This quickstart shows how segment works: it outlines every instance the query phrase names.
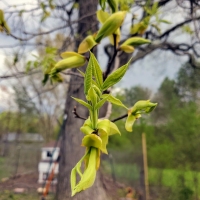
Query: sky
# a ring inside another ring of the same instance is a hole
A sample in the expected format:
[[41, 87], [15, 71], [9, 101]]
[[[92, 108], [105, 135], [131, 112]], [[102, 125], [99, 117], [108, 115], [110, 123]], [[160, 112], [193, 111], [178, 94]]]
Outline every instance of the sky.
[[[155, 93], [164, 79], [168, 77], [172, 79], [176, 78], [177, 73], [182, 64], [186, 61], [186, 57], [179, 57], [169, 52], [162, 52], [157, 50], [149, 56], [146, 56], [145, 59], [136, 62], [130, 66], [126, 74], [119, 84], [117, 84], [117, 87], [128, 88], [138, 85], [149, 88]], [[6, 81], [0, 79], [0, 102], [4, 102], [9, 99], [13, 94], [12, 88], [7, 85]], [[9, 58], [9, 50], [5, 49], [0, 51], [0, 63], [1, 69], [0, 75], [4, 74], [9, 74], [9, 70], [4, 68], [4, 63], [5, 57]], [[15, 44], [15, 40], [9, 37], [4, 34], [0, 34], [1, 45], [7, 44], [11, 45]], [[104, 55], [103, 49], [100, 46], [98, 55], [99, 61], [102, 66], [105, 66], [107, 59]], [[14, 4], [22, 4], [26, 3], [25, 7], [31, 9], [35, 1], [23, 0], [17, 0]], [[0, 3], [0, 8], [4, 8], [7, 3], [13, 3], [13, 0], [5, 0], [7, 1], [2, 0]], [[180, 22], [182, 19], [182, 15], [177, 12], [176, 16], [173, 20], [173, 22]], [[182, 41], [187, 39], [187, 36], [183, 36], [175, 35], [174, 39]], [[169, 13], [163, 14], [165, 19], [172, 20], [172, 15]], [[105, 38], [102, 42], [102, 44], [105, 44], [109, 41]], [[166, 25], [162, 27], [162, 31], [166, 29]], [[5, 86], [7, 86], [7, 90], [5, 90]], [[126, 18], [127, 21], [130, 16]], [[167, 28], [171, 26], [168, 24]], [[27, 51], [28, 54], [32, 53]], [[28, 5], [29, 2], [32, 5]], [[0, 108], [1, 111], [1, 105]]]

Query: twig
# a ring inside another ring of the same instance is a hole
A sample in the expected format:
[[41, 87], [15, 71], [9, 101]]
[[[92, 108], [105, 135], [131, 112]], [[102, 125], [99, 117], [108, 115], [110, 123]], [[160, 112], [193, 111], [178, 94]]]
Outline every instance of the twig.
[[123, 115], [119, 117], [112, 120], [111, 121], [111, 122], [115, 122], [122, 119], [127, 117], [128, 115], [129, 114], [124, 114], [126, 115]]
[[75, 116], [73, 117], [78, 118], [84, 120], [86, 120], [86, 118], [79, 115], [77, 112], [76, 106], [74, 106], [74, 108], [72, 112]]
[[111, 71], [112, 66], [114, 59], [115, 61], [115, 57], [116, 57], [118, 52], [117, 47], [117, 35], [115, 34], [113, 34], [114, 42], [114, 53], [112, 57], [108, 63], [107, 68], [104, 74], [104, 78], [105, 80]]

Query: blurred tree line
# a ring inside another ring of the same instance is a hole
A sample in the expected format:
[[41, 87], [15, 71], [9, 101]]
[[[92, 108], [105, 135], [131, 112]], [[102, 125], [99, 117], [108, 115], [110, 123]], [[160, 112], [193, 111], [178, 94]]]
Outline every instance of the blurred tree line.
[[[152, 114], [142, 119], [138, 119], [131, 134], [125, 131], [123, 120], [116, 122], [122, 131], [122, 136], [117, 136], [110, 138], [110, 148], [115, 150], [125, 148], [130, 150], [128, 157], [132, 157], [133, 151], [137, 151], [141, 146], [141, 134], [145, 131], [147, 139], [147, 146], [149, 167], [165, 169], [168, 168], [174, 168], [184, 170], [188, 169], [193, 170], [199, 170], [200, 168], [199, 158], [200, 154], [200, 132], [199, 134], [200, 126], [200, 112], [199, 108], [200, 90], [200, 72], [198, 68], [192, 67], [189, 63], [185, 63], [180, 69], [175, 80], [171, 80], [166, 77], [158, 90], [152, 97], [152, 93], [149, 89], [137, 86], [118, 92], [116, 95], [126, 104], [130, 106], [139, 99], [151, 99], [156, 102], [160, 102], [158, 106]], [[112, 118], [115, 118], [119, 112], [124, 112], [113, 106], [113, 111]]]

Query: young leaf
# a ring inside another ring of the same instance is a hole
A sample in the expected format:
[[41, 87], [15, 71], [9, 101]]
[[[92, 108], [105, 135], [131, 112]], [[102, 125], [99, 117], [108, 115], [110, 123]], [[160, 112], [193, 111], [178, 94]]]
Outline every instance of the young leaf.
[[85, 136], [84, 137], [82, 140], [82, 146], [89, 147], [101, 148], [102, 146], [102, 139], [98, 136], [94, 134], [90, 134]]
[[[85, 77], [85, 73], [78, 69], [77, 69], [82, 76]], [[92, 79], [92, 84], [96, 86], [97, 86], [96, 82]]]
[[131, 115], [131, 114], [127, 117], [125, 125], [125, 129], [129, 132], [132, 132], [132, 127], [136, 119], [137, 119], [135, 115]]
[[110, 131], [109, 135], [117, 134], [121, 135], [121, 133], [118, 128], [116, 124], [112, 122], [110, 122]]
[[90, 60], [89, 60], [87, 68], [85, 73], [84, 82], [84, 92], [87, 96], [88, 93], [88, 91], [91, 87], [92, 83], [92, 78], [93, 64], [91, 57]]
[[102, 92], [100, 90], [96, 85], [92, 85], [93, 88], [98, 96], [101, 97], [102, 96]]
[[81, 104], [86, 107], [90, 110], [92, 109], [91, 105], [90, 105], [84, 101], [80, 99], [72, 97], [73, 99]]
[[80, 129], [80, 131], [84, 133], [86, 135], [92, 134], [94, 131], [91, 127], [87, 125], [83, 125]]
[[123, 107], [128, 110], [128, 109], [120, 100], [113, 96], [108, 94], [105, 94], [101, 96], [105, 98], [107, 97], [107, 101], [111, 102], [113, 104]]
[[89, 91], [88, 92], [88, 96], [90, 100], [91, 101], [93, 106], [95, 106], [97, 102], [97, 95], [94, 89], [92, 88], [94, 87], [90, 87]]
[[98, 109], [103, 106], [103, 105], [107, 100], [109, 97], [109, 93], [107, 96], [103, 97], [103, 99], [98, 102], [95, 107], [95, 109]]
[[93, 73], [96, 81], [99, 88], [101, 89], [103, 84], [103, 77], [101, 69], [98, 62], [95, 57], [93, 53], [91, 51], [90, 54], [90, 59], [92, 59], [93, 65]]
[[101, 130], [105, 132], [105, 133], [109, 135], [110, 131], [110, 121], [108, 119], [104, 119], [104, 120], [99, 121], [97, 126], [99, 130]]
[[126, 72], [128, 68], [129, 64], [131, 60], [129, 62], [118, 69], [108, 76], [104, 82], [102, 87], [103, 91], [104, 91], [115, 84], [120, 81]]

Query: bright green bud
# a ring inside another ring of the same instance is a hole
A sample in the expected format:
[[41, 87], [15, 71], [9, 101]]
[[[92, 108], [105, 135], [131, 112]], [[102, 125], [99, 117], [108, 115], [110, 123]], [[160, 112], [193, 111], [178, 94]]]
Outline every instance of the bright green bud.
[[5, 21], [4, 17], [4, 13], [3, 10], [0, 9], [0, 25], [3, 25], [1, 24]]
[[120, 11], [118, 12], [117, 12], [113, 14], [107, 19], [98, 32], [95, 38], [95, 40], [98, 44], [103, 38], [115, 33], [117, 30], [122, 24], [125, 18], [126, 14], [126, 12], [124, 11]]
[[132, 53], [134, 51], [134, 47], [137, 46], [144, 44], [152, 43], [150, 42], [152, 41], [139, 37], [134, 37], [127, 39], [120, 47], [120, 49], [126, 52], [127, 53]]
[[62, 71], [66, 69], [79, 67], [84, 65], [86, 62], [86, 57], [83, 56], [77, 53], [73, 52], [65, 52], [60, 55], [62, 56], [60, 57], [65, 58], [57, 63], [56, 64], [53, 69], [52, 69], [50, 74], [52, 74], [52, 75]]
[[120, 48], [121, 50], [127, 53], [131, 53], [135, 51], [133, 50], [135, 50], [133, 46], [127, 45], [121, 45]]
[[134, 114], [139, 112], [142, 113], [144, 112], [147, 113], [151, 112], [157, 105], [157, 103], [153, 103], [149, 101], [151, 100], [141, 100], [137, 102], [136, 102], [132, 108], [131, 109], [131, 113]]
[[95, 46], [97, 45], [97, 44], [94, 39], [94, 36], [90, 35], [86, 37], [80, 44], [78, 49], [78, 53], [83, 54], [81, 53], [85, 53], [87, 52]]
[[151, 100], [141, 100], [137, 102], [136, 102], [132, 108], [130, 110], [129, 108], [128, 114], [127, 121], [126, 119], [125, 127], [127, 131], [132, 132], [132, 127], [136, 119], [140, 118], [142, 113], [148, 113], [152, 111], [157, 105], [157, 103], [153, 103], [149, 101]]
[[118, 11], [118, 4], [117, 0], [107, 0], [108, 3], [111, 8], [113, 13]]
[[145, 44], [151, 43], [151, 41], [143, 38], [141, 37], [132, 37], [128, 39], [120, 46], [126, 45], [135, 46], [137, 46]]
[[4, 29], [7, 33], [8, 35], [10, 33], [10, 29], [8, 25], [7, 24], [6, 20], [5, 22], [4, 14], [3, 10], [0, 10], [0, 30], [2, 33]]
[[[100, 10], [98, 10], [97, 12], [97, 16], [98, 20], [102, 23], [100, 24], [104, 24], [106, 20], [110, 17], [110, 14], [104, 11]], [[114, 34], [116, 35], [116, 43], [118, 44], [120, 41], [120, 29], [118, 28], [115, 32]], [[114, 41], [113, 34], [111, 34], [110, 36], [109, 34], [109, 39], [111, 44], [114, 45]]]

